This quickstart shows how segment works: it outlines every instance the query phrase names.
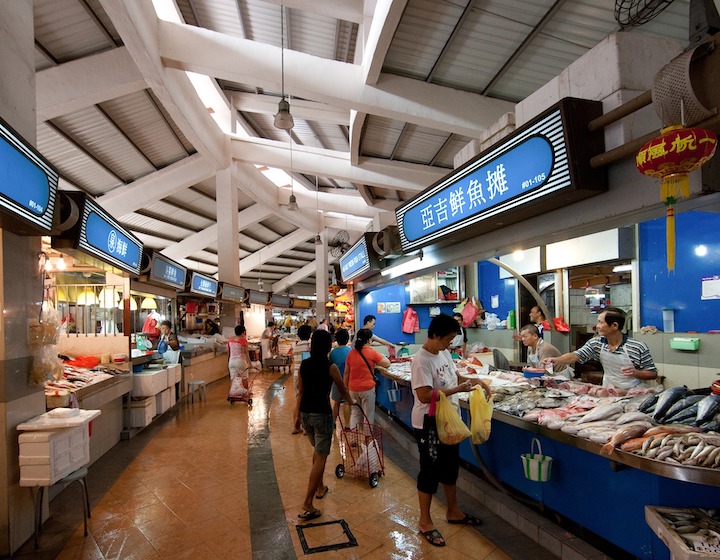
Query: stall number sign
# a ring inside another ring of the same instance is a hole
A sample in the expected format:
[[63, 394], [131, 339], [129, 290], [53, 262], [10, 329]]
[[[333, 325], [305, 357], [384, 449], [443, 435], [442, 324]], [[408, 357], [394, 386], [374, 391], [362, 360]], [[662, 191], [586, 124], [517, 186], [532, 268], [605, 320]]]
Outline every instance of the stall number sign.
[[570, 173], [561, 112], [558, 108], [513, 138], [458, 172], [449, 176], [400, 208], [396, 212], [403, 251], [408, 251], [428, 244], [448, 234], [495, 215], [568, 186], [570, 182]]
[[88, 199], [85, 203], [84, 214], [80, 236], [79, 247], [87, 252], [96, 256], [122, 269], [135, 274], [139, 274], [142, 250], [142, 243], [122, 228], [106, 213]]
[[200, 275], [196, 273], [193, 274], [191, 289], [192, 292], [215, 298], [217, 290], [217, 282], [214, 280]]
[[368, 253], [366, 240], [364, 235], [357, 244], [353, 247], [344, 255], [340, 258], [341, 275], [344, 282], [352, 279], [358, 276], [370, 268], [370, 262]]
[[57, 172], [53, 169], [36, 153], [28, 146], [7, 126], [0, 119], [0, 206], [9, 212], [14, 217], [20, 217], [46, 232], [50, 232], [53, 222], [53, 217], [59, 177]]
[[185, 288], [186, 273], [186, 269], [174, 264], [167, 260], [159, 256], [154, 256], [151, 272], [151, 277], [158, 280], [180, 289]]

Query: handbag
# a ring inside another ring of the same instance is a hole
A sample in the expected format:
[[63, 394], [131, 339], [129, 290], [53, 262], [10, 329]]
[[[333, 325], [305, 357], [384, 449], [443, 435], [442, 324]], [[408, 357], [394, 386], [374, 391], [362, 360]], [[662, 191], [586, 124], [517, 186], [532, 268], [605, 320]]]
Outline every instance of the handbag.
[[375, 385], [376, 391], [380, 386], [381, 382], [379, 377], [367, 359], [363, 354], [361, 350], [357, 350], [360, 355], [365, 362], [369, 369], [371, 373], [371, 375], [375, 383]]
[[437, 429], [436, 416], [436, 409], [437, 391], [433, 389], [428, 413], [423, 416], [423, 427], [422, 429], [427, 438], [428, 453], [430, 458], [433, 462], [437, 461], [440, 442]]

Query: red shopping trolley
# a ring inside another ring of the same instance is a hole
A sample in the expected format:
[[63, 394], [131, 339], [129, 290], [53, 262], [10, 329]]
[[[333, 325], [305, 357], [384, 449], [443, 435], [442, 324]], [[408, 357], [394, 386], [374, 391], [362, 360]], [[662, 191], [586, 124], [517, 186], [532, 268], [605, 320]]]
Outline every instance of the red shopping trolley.
[[363, 411], [366, 422], [359, 423], [355, 428], [348, 428], [344, 427], [341, 419], [339, 418], [341, 435], [339, 440], [340, 446], [340, 451], [343, 462], [336, 467], [335, 473], [338, 478], [343, 478], [346, 473], [362, 479], [367, 479], [372, 489], [379, 485], [379, 478], [384, 475], [383, 436], [381, 426], [369, 423]]

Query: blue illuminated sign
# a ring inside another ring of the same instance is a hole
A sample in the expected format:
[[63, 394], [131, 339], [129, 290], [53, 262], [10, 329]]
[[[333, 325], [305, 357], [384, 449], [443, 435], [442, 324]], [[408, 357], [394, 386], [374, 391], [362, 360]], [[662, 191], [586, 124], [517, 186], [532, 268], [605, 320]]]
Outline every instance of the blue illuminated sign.
[[218, 282], [211, 278], [200, 274], [196, 272], [193, 272], [192, 277], [190, 291], [197, 294], [215, 298], [217, 293]]
[[589, 133], [586, 122], [603, 112], [598, 102], [566, 98], [470, 162], [396, 209], [396, 216], [403, 252], [410, 252], [452, 235], [455, 240], [470, 237], [517, 220], [521, 220], [545, 211], [557, 208], [607, 190], [607, 176], [603, 171], [590, 169], [589, 158], [604, 150], [603, 134]]
[[239, 287], [225, 283], [220, 283], [220, 298], [224, 300], [228, 300], [243, 303], [245, 298], [245, 288]]
[[94, 202], [90, 199], [85, 199], [78, 247], [88, 253], [98, 257], [123, 270], [139, 275], [143, 244], [130, 233], [119, 225], [119, 223]]
[[150, 272], [150, 277], [158, 281], [180, 289], [184, 289], [185, 285], [187, 270], [176, 263], [160, 254], [154, 253], [152, 260], [152, 266]]
[[33, 231], [11, 226], [7, 229], [23, 234], [49, 233], [52, 229], [55, 204], [59, 177], [57, 172], [49, 166], [35, 150], [23, 141], [4, 121], [0, 120], [0, 208], [9, 213], [10, 217], [15, 219], [20, 218], [20, 224], [30, 223]]
[[360, 275], [368, 270], [371, 265], [368, 250], [366, 237], [362, 236], [359, 241], [342, 256], [340, 258], [340, 264], [342, 281], [346, 282]]

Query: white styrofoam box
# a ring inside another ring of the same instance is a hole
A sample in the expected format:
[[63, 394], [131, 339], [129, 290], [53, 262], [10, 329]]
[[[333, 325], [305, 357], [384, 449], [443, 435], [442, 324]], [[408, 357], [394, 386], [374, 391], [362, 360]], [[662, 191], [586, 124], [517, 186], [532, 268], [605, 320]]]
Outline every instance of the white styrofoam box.
[[167, 366], [168, 387], [173, 387], [177, 383], [181, 381], [182, 371], [182, 366], [179, 364], [175, 364]]
[[162, 414], [170, 408], [171, 404], [171, 392], [175, 393], [174, 392], [174, 387], [172, 388], [167, 388], [161, 392], [155, 395], [156, 403], [156, 414]]
[[23, 432], [19, 437], [19, 463], [21, 470], [20, 486], [51, 485], [89, 462], [90, 458], [89, 445], [89, 430], [86, 423], [75, 427], [46, 431]]
[[125, 404], [124, 413], [124, 424], [126, 428], [144, 427], [148, 426], [156, 414], [156, 398], [154, 396], [136, 401], [130, 401]]
[[171, 408], [176, 405], [176, 389], [173, 385], [173, 387], [169, 388], [170, 394], [170, 406]]
[[144, 370], [148, 373], [133, 373], [133, 396], [148, 397], [156, 395], [167, 387], [167, 373], [163, 368], [156, 370]]

